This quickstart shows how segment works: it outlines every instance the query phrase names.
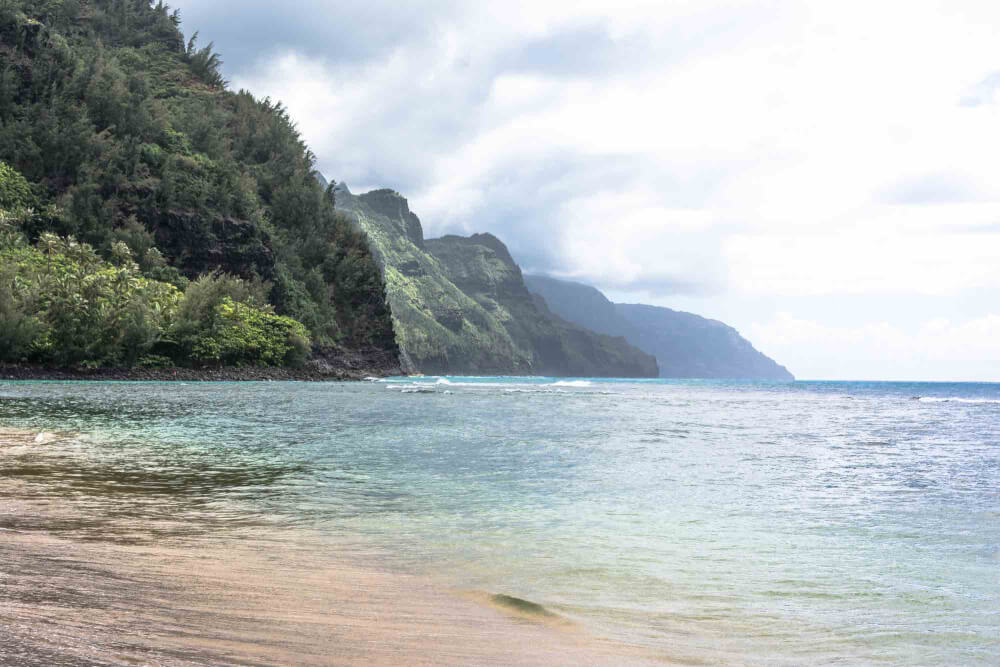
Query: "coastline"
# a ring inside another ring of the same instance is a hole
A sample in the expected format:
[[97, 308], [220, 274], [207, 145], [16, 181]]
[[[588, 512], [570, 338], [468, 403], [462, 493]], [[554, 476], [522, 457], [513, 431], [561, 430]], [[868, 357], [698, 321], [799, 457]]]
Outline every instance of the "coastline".
[[[0, 383], [0, 420], [13, 434], [0, 451], [0, 545], [7, 542], [5, 528], [84, 546], [88, 555], [107, 542], [127, 562], [135, 547], [205, 550], [220, 567], [241, 561], [245, 540], [271, 540], [274, 578], [283, 578], [295, 542], [308, 541], [312, 562], [418, 575], [447, 591], [514, 596], [576, 622], [582, 631], [693, 664], [764, 663], [952, 664], [995, 659], [997, 591], [991, 586], [1000, 534], [992, 518], [999, 484], [994, 428], [999, 396], [995, 386], [846, 383], [799, 383], [778, 389], [749, 383], [622, 384], [546, 387], [516, 379], [482, 378], [480, 385], [459, 383], [428, 396], [386, 390], [386, 383]], [[0, 548], [0, 599], [32, 563], [54, 564], [47, 556], [7, 559]], [[69, 595], [90, 579], [84, 571], [58, 589]], [[172, 583], [197, 585], [181, 570]], [[239, 600], [244, 582], [235, 581], [230, 599]], [[49, 613], [41, 606], [24, 608], [25, 615]], [[63, 621], [41, 629], [63, 633]], [[37, 600], [60, 601], [58, 590]]]
[[488, 595], [444, 590], [425, 578], [358, 567], [352, 560], [320, 550], [317, 546], [272, 535], [180, 547], [83, 542], [1, 528], [0, 553], [5, 566], [0, 606], [8, 632], [0, 649], [0, 662], [16, 664], [107, 665], [155, 664], [162, 665], [342, 665], [363, 664], [590, 665], [664, 664], [663, 660], [591, 636], [576, 627], [529, 618], [488, 603]]
[[[0, 490], [0, 614], [4, 619], [5, 640], [0, 643], [0, 663], [79, 665], [338, 665], [371, 664], [579, 665], [663, 664], [668, 658], [593, 636], [568, 620], [505, 601], [514, 599], [482, 592], [452, 590], [423, 575], [401, 573], [383, 566], [385, 550], [349, 534], [335, 543], [310, 531], [266, 526], [195, 528], [198, 517], [177, 518], [141, 512], [103, 523], [98, 532], [76, 532], [73, 527], [92, 521], [85, 504], [53, 494], [46, 484], [14, 479]], [[0, 464], [58, 445], [58, 439], [38, 439], [34, 431], [0, 429]]]
[[273, 381], [356, 381], [371, 377], [384, 377], [404, 374], [395, 355], [381, 350], [367, 351], [325, 351], [299, 368], [281, 367], [252, 367], [193, 368], [185, 367], [147, 368], [55, 368], [26, 364], [0, 364], [0, 380], [27, 381], [149, 381], [158, 382], [171, 381], [194, 382]]

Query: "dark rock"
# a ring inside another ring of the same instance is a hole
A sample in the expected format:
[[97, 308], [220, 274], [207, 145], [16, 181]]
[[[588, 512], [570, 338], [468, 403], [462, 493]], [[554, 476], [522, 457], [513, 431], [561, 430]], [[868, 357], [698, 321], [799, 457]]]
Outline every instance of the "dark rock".
[[401, 263], [397, 268], [402, 274], [409, 277], [419, 277], [425, 275], [425, 272], [420, 263], [414, 260]]
[[218, 271], [246, 278], [258, 277], [265, 280], [272, 280], [274, 276], [274, 256], [267, 233], [254, 223], [230, 217], [216, 217], [207, 228], [196, 211], [170, 210], [156, 214], [152, 230], [156, 239], [156, 245], [167, 257], [172, 265], [182, 267], [185, 275], [190, 278]]
[[393, 190], [387, 189], [380, 189], [363, 194], [359, 197], [373, 212], [397, 223], [403, 232], [413, 244], [422, 249], [424, 246], [423, 229], [418, 217], [409, 210], [407, 200]]
[[300, 368], [262, 367], [185, 368], [135, 368], [63, 369], [24, 365], [0, 365], [0, 378], [8, 380], [117, 381], [183, 381], [187, 382], [210, 381], [344, 381], [361, 380], [367, 377], [383, 377], [403, 374], [396, 353], [379, 348], [351, 349], [328, 346], [314, 346], [312, 359]]

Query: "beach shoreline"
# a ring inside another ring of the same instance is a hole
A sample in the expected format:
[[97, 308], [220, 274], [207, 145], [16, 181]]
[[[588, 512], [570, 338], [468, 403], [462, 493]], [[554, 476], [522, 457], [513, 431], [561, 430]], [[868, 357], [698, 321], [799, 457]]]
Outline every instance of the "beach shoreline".
[[536, 619], [492, 603], [487, 593], [449, 591], [422, 577], [365, 568], [301, 542], [249, 539], [236, 542], [211, 541], [183, 546], [78, 541], [45, 534], [0, 528], [0, 614], [4, 616], [7, 636], [0, 648], [1, 664], [118, 665], [149, 664], [164, 665], [424, 665], [457, 664], [496, 665], [667, 664], [637, 650], [595, 638], [570, 623]]
[[315, 358], [300, 368], [282, 367], [258, 367], [254, 366], [210, 368], [169, 367], [165, 368], [52, 368], [28, 364], [0, 364], [0, 380], [25, 381], [176, 381], [188, 382], [237, 381], [356, 381], [371, 377], [385, 377], [403, 374], [397, 358], [380, 351], [358, 353], [342, 351]]
[[[426, 576], [403, 573], [379, 565], [387, 556], [379, 548], [345, 536], [343, 545], [305, 530], [261, 526], [187, 531], [181, 519], [148, 517], [142, 511], [93, 527], [85, 504], [43, 488], [46, 482], [14, 479], [0, 491], [0, 617], [4, 618], [5, 639], [0, 644], [0, 664], [116, 665], [398, 665], [474, 664], [478, 665], [665, 664], [647, 652], [597, 638], [565, 619], [507, 604], [503, 597], [484, 592], [451, 590]], [[2, 429], [0, 441], [0, 468], [34, 449], [57, 445], [61, 436], [40, 437], [33, 431]]]

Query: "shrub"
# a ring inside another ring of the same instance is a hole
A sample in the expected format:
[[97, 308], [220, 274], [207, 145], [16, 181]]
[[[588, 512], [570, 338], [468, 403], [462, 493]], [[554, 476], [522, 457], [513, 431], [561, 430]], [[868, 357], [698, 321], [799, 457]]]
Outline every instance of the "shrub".
[[172, 285], [147, 279], [140, 274], [126, 245], [118, 242], [113, 249], [118, 267], [103, 261], [89, 245], [44, 233], [36, 247], [28, 245], [23, 239], [8, 232], [0, 237], [0, 361], [31, 360], [54, 365], [131, 365], [165, 336], [176, 310], [181, 293]]
[[211, 328], [202, 332], [193, 342], [190, 358], [199, 363], [237, 366], [256, 365], [299, 365], [305, 361], [309, 348], [309, 333], [302, 324], [288, 317], [276, 315], [250, 304], [234, 302], [231, 298], [225, 296], [215, 311], [215, 319]]
[[42, 336], [44, 327], [38, 318], [25, 312], [23, 298], [18, 294], [19, 288], [18, 281], [11, 274], [8, 267], [1, 267], [0, 272], [0, 360], [17, 361], [27, 361], [34, 343]]
[[9, 166], [4, 162], [0, 161], [0, 207], [8, 211], [17, 211], [34, 205], [35, 201], [29, 183], [19, 172]]

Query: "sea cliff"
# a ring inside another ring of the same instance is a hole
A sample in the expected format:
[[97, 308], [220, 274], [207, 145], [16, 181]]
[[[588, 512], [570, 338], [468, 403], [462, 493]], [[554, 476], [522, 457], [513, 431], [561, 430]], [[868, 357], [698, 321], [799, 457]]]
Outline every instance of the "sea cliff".
[[422, 373], [579, 376], [656, 377], [656, 360], [619, 338], [598, 334], [554, 316], [528, 292], [520, 269], [503, 243], [491, 234], [475, 234], [469, 237], [449, 236], [425, 240], [421, 220], [410, 210], [406, 199], [394, 191], [382, 189], [355, 196], [345, 184], [337, 184], [333, 190], [337, 210], [350, 216], [369, 239], [373, 253], [383, 269], [394, 328], [405, 367]]
[[595, 288], [584, 284], [541, 276], [530, 275], [525, 277], [528, 288], [545, 299], [552, 310], [569, 321], [609, 335], [621, 336], [640, 349], [656, 356], [660, 377], [671, 378], [759, 379], [789, 381], [795, 379], [788, 370], [760, 352], [735, 329], [721, 322], [689, 313], [644, 304], [614, 304]]

